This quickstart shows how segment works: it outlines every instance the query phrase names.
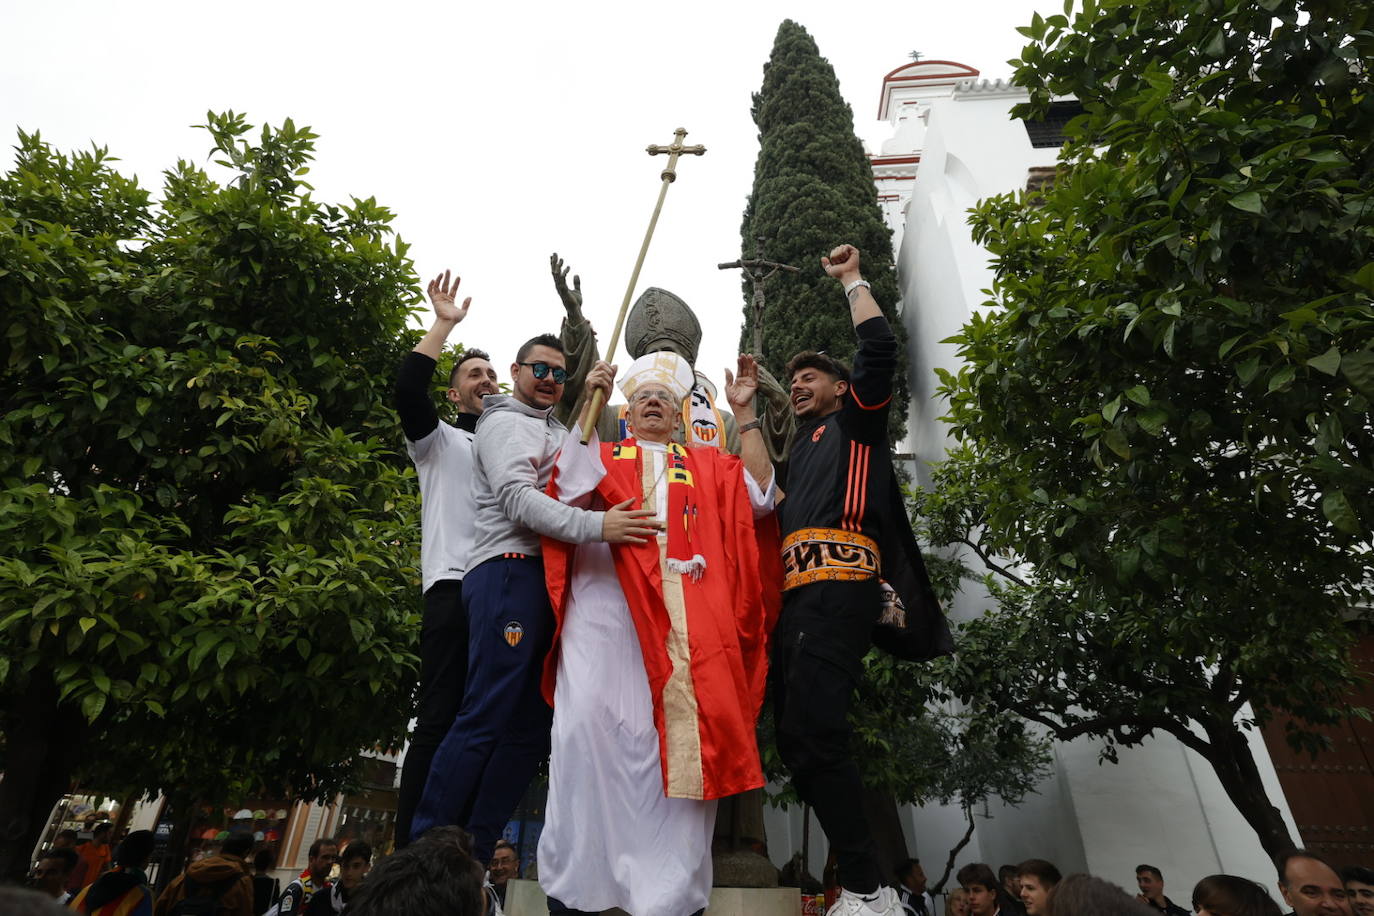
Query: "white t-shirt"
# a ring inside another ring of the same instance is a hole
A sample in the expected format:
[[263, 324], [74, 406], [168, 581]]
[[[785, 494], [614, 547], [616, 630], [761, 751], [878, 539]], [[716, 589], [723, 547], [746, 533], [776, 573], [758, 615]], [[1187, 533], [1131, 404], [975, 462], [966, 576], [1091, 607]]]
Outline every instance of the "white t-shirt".
[[473, 434], [441, 421], [430, 434], [415, 442], [406, 441], [407, 450], [416, 467], [421, 494], [422, 537], [421, 558], [423, 591], [444, 578], [462, 580], [474, 537], [475, 504], [471, 491]]

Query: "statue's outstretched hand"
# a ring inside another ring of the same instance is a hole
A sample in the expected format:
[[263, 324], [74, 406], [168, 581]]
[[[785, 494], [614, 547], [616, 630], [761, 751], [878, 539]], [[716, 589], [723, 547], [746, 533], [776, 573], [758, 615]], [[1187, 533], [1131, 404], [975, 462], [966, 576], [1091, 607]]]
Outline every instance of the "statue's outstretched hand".
[[566, 282], [569, 269], [555, 252], [550, 257], [551, 271], [555, 286], [570, 321], [580, 321], [582, 317], [582, 307], [583, 299], [580, 283], [580, 276], [573, 275], [573, 286], [570, 290]]

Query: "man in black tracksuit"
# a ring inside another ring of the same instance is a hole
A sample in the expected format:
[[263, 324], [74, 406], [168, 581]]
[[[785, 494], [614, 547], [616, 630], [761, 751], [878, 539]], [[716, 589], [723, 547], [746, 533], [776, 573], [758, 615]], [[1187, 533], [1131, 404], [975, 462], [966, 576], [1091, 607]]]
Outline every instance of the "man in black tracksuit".
[[784, 500], [780, 506], [785, 574], [783, 610], [773, 636], [772, 685], [778, 750], [802, 799], [812, 806], [837, 856], [842, 895], [830, 912], [844, 916], [895, 916], [903, 911], [895, 890], [882, 884], [870, 831], [862, 810], [860, 773], [849, 748], [848, 709], [879, 619], [894, 603], [894, 593], [882, 581], [892, 582], [908, 614], [916, 614], [936, 636], [937, 647], [905, 658], [928, 657], [950, 650], [948, 633], [911, 537], [887, 442], [887, 420], [899, 344], [860, 274], [858, 249], [844, 244], [821, 261], [826, 273], [843, 282], [859, 344], [852, 373], [825, 354], [806, 352], [794, 357], [786, 368], [797, 426], [788, 459]]

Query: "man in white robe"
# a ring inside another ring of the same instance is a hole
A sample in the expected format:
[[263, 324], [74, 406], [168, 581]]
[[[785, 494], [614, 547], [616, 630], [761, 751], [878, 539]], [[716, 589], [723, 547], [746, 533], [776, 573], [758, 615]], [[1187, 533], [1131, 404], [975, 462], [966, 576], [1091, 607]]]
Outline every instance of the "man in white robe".
[[[564, 565], [546, 545], [546, 570], [559, 627], [544, 683], [554, 707], [549, 793], [538, 856], [540, 880], [555, 915], [619, 908], [633, 916], [687, 916], [706, 907], [713, 881], [710, 852], [717, 798], [763, 784], [753, 729], [766, 671], [766, 638], [771, 625], [763, 581], [780, 574], [775, 552], [759, 551], [758, 534], [775, 533], [773, 472], [753, 412], [758, 373], [752, 357], [740, 357], [738, 379], [728, 373], [727, 395], [742, 429], [740, 459], [713, 448], [687, 449], [670, 442], [694, 379], [691, 367], [678, 355], [661, 351], [640, 357], [620, 383], [629, 403], [632, 437], [617, 444], [579, 444], [574, 431], [564, 445], [550, 489], [562, 502], [586, 508], [629, 495], [654, 510], [663, 530], [656, 545], [613, 547], [604, 543], [563, 546]], [[613, 489], [617, 479], [633, 486], [629, 491]]]

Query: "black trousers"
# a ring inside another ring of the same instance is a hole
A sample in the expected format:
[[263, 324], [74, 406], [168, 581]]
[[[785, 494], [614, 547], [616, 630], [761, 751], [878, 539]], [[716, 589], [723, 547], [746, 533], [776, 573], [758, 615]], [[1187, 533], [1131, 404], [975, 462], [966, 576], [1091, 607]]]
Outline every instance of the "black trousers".
[[871, 645], [871, 630], [880, 612], [880, 588], [877, 579], [858, 582], [817, 582], [785, 592], [782, 611], [774, 634], [770, 674], [777, 747], [801, 799], [811, 805], [837, 857], [838, 877], [843, 888], [859, 894], [871, 894], [881, 883], [872, 836], [863, 809], [861, 777], [850, 747], [851, 731], [848, 716], [856, 685], [862, 675], [862, 660]]
[[420, 672], [415, 727], [403, 766], [399, 790], [395, 842], [397, 849], [409, 843], [413, 815], [424, 788], [434, 754], [451, 727], [460, 709], [467, 675], [469, 648], [469, 626], [462, 596], [462, 580], [437, 581], [425, 592], [420, 647]]

